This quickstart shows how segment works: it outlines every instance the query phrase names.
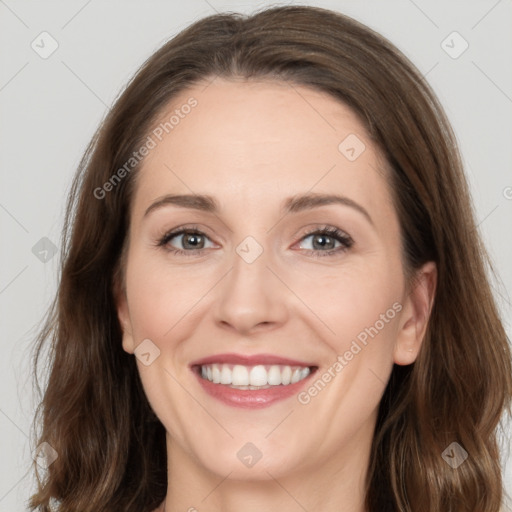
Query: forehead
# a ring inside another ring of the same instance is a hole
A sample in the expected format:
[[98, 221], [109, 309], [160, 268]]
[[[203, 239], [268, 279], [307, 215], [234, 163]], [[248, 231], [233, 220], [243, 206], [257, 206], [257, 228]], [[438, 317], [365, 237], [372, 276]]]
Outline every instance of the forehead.
[[389, 203], [389, 195], [377, 152], [358, 117], [349, 107], [327, 94], [307, 87], [272, 81], [230, 81], [217, 78], [212, 82], [194, 85], [173, 99], [151, 132], [155, 145], [144, 160], [138, 179], [135, 208], [143, 208], [148, 201], [167, 193], [202, 193], [219, 197], [221, 204], [259, 204], [261, 208], [279, 202], [283, 197], [308, 192], [338, 192], [364, 203], [368, 209], [380, 208], [379, 202]]

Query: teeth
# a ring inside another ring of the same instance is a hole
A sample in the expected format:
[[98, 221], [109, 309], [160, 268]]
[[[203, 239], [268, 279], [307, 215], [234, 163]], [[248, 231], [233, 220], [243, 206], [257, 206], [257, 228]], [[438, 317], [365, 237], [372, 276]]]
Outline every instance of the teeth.
[[295, 369], [293, 372], [291, 379], [291, 383], [293, 384], [297, 382], [301, 379], [301, 370], [299, 369]]
[[290, 366], [286, 366], [282, 369], [281, 376], [281, 384], [286, 385], [290, 384], [291, 379], [292, 375], [292, 370]]
[[224, 384], [227, 385], [232, 384], [232, 373], [229, 368], [225, 365], [222, 366], [222, 367], [220, 384]]
[[215, 366], [216, 367], [212, 367], [212, 381], [215, 383], [220, 383], [220, 378], [221, 376], [219, 368]]
[[268, 384], [267, 372], [264, 366], [259, 365], [254, 367], [250, 370], [249, 377], [249, 384], [253, 386], [263, 386]]
[[201, 377], [214, 383], [227, 385], [242, 389], [264, 389], [272, 386], [293, 384], [307, 377], [310, 373], [310, 367], [293, 367], [285, 365], [258, 365], [251, 367], [241, 365], [219, 364], [210, 364], [201, 366]]
[[[249, 385], [249, 375], [247, 367], [239, 365], [235, 365], [232, 371], [232, 385]], [[217, 366], [216, 364], [211, 366]]]

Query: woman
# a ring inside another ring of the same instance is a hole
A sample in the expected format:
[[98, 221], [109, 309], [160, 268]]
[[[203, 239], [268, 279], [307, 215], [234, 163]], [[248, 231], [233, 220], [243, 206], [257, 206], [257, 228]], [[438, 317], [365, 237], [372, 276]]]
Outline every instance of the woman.
[[225, 13], [200, 20], [168, 42], [142, 66], [95, 135], [76, 175], [66, 215], [62, 275], [58, 293], [36, 351], [51, 342], [51, 371], [37, 419], [42, 425], [36, 444], [46, 447], [47, 471], [31, 501], [32, 509], [68, 511], [283, 510], [335, 511], [499, 511], [503, 493], [496, 428], [512, 397], [511, 352], [485, 273], [486, 254], [479, 240], [455, 138], [439, 102], [414, 66], [387, 40], [349, 17], [315, 7], [270, 8], [248, 17]]

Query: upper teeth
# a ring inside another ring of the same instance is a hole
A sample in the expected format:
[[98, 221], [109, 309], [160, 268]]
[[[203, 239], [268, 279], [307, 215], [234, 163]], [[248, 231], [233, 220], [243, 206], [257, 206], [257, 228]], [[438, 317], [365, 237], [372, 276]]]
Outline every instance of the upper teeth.
[[214, 383], [239, 386], [264, 386], [268, 385], [272, 386], [293, 384], [307, 377], [310, 373], [310, 367], [293, 367], [285, 365], [274, 365], [268, 366], [260, 365], [249, 367], [241, 365], [219, 364], [201, 365], [201, 373], [202, 377]]

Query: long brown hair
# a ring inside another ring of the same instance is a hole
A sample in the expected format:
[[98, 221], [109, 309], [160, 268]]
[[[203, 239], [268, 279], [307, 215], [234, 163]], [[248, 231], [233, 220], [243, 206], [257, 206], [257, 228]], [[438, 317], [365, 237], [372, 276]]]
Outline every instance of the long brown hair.
[[[95, 134], [80, 164], [70, 194], [63, 233], [61, 277], [57, 295], [34, 350], [36, 383], [43, 348], [48, 348], [48, 382], [33, 424], [36, 445], [46, 442], [59, 454], [42, 477], [35, 462], [38, 489], [30, 503], [32, 509], [65, 511], [151, 511], [163, 501], [167, 487], [165, 430], [150, 408], [142, 387], [134, 358], [122, 350], [121, 332], [116, 313], [114, 288], [122, 274], [121, 254], [126, 243], [127, 226], [137, 164], [106, 193], [97, 193], [143, 144], [151, 129], [172, 98], [196, 83], [215, 78], [268, 78], [306, 86], [327, 93], [354, 109], [391, 169], [390, 183], [401, 226], [405, 275], [411, 276], [426, 261], [436, 261], [439, 280], [427, 333], [416, 363], [403, 367], [395, 366], [380, 405], [367, 480], [366, 507], [370, 510], [410, 512], [497, 512], [503, 495], [497, 434], [503, 412], [510, 409], [512, 393], [512, 359], [507, 337], [497, 311], [486, 272], [491, 267], [478, 234], [456, 140], [442, 107], [419, 71], [386, 39], [358, 22], [342, 14], [315, 7], [291, 6], [266, 9], [250, 16], [220, 13], [200, 20], [174, 37], [144, 63]], [[466, 461], [454, 470], [441, 455], [455, 441], [469, 453]]]

